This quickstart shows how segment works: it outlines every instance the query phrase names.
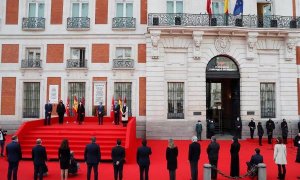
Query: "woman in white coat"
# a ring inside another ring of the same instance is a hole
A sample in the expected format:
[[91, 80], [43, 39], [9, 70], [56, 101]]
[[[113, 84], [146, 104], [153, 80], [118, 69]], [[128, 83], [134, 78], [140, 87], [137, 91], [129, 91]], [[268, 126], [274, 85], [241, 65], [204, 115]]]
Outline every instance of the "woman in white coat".
[[128, 106], [127, 108], [126, 103], [124, 103], [122, 109], [122, 119], [123, 127], [126, 127], [128, 122]]
[[274, 160], [278, 167], [278, 177], [276, 178], [283, 180], [285, 179], [286, 172], [286, 168], [285, 165], [287, 164], [287, 160], [286, 158], [287, 154], [286, 150], [286, 146], [283, 142], [281, 137], [279, 137], [276, 139], [277, 143], [274, 148]]

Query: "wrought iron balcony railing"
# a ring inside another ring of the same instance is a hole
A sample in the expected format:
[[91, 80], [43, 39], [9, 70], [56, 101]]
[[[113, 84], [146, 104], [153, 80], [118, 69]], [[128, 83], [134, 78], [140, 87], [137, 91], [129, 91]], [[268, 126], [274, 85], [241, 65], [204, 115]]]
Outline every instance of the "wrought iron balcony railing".
[[136, 27], [136, 18], [130, 17], [116, 17], [114, 18], [113, 19], [112, 24], [112, 28], [115, 29], [135, 29]]
[[280, 16], [274, 15], [268, 16], [246, 15], [233, 16], [232, 14], [227, 15], [225, 14], [214, 14], [210, 15], [206, 14], [197, 14], [175, 13], [150, 13], [148, 16], [148, 25], [151, 26], [232, 26], [254, 28], [300, 28], [300, 17], [284, 16]]
[[132, 59], [113, 59], [113, 69], [134, 69], [134, 60]]
[[22, 23], [22, 29], [25, 30], [44, 30], [45, 28], [45, 18], [39, 17], [29, 17], [27, 18], [23, 18]]
[[38, 59], [23, 59], [21, 62], [21, 68], [42, 68], [42, 60]]
[[87, 68], [87, 61], [85, 58], [84, 60], [80, 59], [68, 59], [67, 62], [67, 68], [85, 68], [83, 69]]
[[67, 18], [67, 29], [70, 30], [89, 30], [90, 28], [90, 18], [86, 17], [71, 17]]

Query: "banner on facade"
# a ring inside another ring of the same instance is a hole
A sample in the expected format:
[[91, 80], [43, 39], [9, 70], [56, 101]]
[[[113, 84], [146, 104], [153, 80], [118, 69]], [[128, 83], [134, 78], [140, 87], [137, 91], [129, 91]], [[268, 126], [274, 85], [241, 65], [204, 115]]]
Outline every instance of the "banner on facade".
[[99, 105], [99, 104], [101, 101], [103, 105], [105, 105], [106, 99], [106, 82], [94, 82], [94, 105]]
[[58, 104], [58, 92], [59, 86], [57, 85], [49, 85], [49, 99], [51, 104]]

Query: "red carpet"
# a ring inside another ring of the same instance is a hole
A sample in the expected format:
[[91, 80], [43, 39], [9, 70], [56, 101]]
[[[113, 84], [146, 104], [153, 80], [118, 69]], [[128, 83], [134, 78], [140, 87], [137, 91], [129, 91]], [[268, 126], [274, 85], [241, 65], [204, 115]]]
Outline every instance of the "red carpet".
[[[161, 140], [149, 140], [148, 143], [151, 148], [153, 153], [151, 157], [150, 174], [150, 179], [156, 180], [168, 179], [168, 172], [166, 168], [165, 153], [165, 149], [167, 145], [167, 141]], [[187, 158], [188, 146], [191, 141], [175, 141], [175, 142], [179, 149], [177, 177], [178, 180], [188, 180], [190, 176], [189, 164]], [[246, 174], [246, 167], [245, 162], [249, 160], [258, 144], [257, 139], [253, 140], [241, 140], [240, 163], [241, 174]], [[271, 146], [267, 144], [265, 139], [261, 148], [261, 154], [264, 156], [264, 160], [267, 166], [267, 171], [268, 179], [275, 180], [277, 176], [277, 167], [273, 161], [273, 151]], [[229, 174], [230, 168], [230, 154], [229, 152], [231, 141], [227, 140], [220, 140], [219, 142], [221, 147], [220, 152], [219, 164], [218, 168], [228, 174]], [[300, 176], [300, 172], [299, 170], [300, 164], [295, 163], [296, 149], [291, 147], [289, 143], [287, 146], [288, 155], [287, 176], [286, 180], [295, 180], [297, 176]], [[18, 175], [20, 180], [29, 180], [33, 178], [33, 165], [31, 161], [22, 161], [20, 165]], [[124, 180], [139, 180], [139, 170], [136, 163], [132, 163], [130, 164], [125, 164], [124, 169]], [[113, 169], [111, 163], [106, 162], [102, 162], [99, 167], [99, 179], [108, 180], [113, 180]], [[59, 163], [55, 161], [47, 162], [49, 169], [49, 175], [44, 179], [58, 180], [60, 177]], [[201, 155], [199, 165], [199, 180], [203, 177], [202, 171], [203, 164], [208, 162], [207, 158], [206, 149], [209, 142], [209, 140], [201, 141]], [[86, 165], [82, 162], [80, 162], [81, 168], [79, 171], [79, 175], [75, 177], [71, 177], [68, 179], [81, 180], [86, 179]], [[7, 163], [4, 158], [0, 158], [0, 173], [6, 175], [7, 171]], [[227, 179], [219, 175], [217, 179]], [[139, 145], [140, 141], [138, 141]]]

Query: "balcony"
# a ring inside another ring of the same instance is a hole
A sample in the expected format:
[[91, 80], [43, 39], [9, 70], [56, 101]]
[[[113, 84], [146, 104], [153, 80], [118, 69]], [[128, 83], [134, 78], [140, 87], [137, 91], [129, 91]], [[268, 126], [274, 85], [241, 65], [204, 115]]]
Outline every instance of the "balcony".
[[39, 17], [29, 17], [27, 18], [23, 18], [22, 21], [22, 29], [25, 31], [32, 31], [30, 30], [40, 31], [45, 30], [45, 18]]
[[112, 28], [115, 30], [135, 30], [136, 26], [136, 18], [130, 17], [115, 17], [114, 19], [113, 17], [112, 24]]
[[150, 13], [148, 16], [148, 25], [151, 26], [218, 26], [240, 27], [253, 28], [300, 28], [300, 17], [284, 16], [278, 16], [274, 15], [270, 16], [263, 16], [263, 17], [255, 15], [244, 15], [234, 16], [231, 14], [227, 15], [223, 14], [215, 14], [211, 15], [205, 14], [197, 14], [175, 13]]
[[113, 59], [113, 65], [112, 69], [134, 69], [134, 60], [132, 59]]
[[85, 58], [84, 60], [80, 59], [68, 59], [67, 62], [67, 67], [65, 68], [70, 69], [87, 69], [87, 61]]
[[90, 18], [86, 17], [70, 17], [68, 18], [67, 19], [67, 30], [75, 30], [80, 31], [89, 30], [90, 28]]
[[29, 68], [36, 69], [40, 69], [42, 68], [41, 64], [42, 66], [42, 60], [38, 59], [23, 59], [21, 62], [21, 68], [25, 69]]

